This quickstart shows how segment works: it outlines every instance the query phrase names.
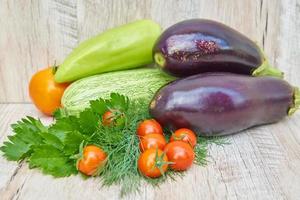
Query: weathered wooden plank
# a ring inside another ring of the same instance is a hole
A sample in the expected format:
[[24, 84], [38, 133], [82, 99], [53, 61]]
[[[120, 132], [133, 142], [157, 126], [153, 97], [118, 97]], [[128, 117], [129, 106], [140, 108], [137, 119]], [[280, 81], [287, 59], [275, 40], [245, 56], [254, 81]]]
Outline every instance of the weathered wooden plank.
[[286, 1], [282, 1], [282, 13], [280, 19], [280, 36], [277, 41], [280, 45], [279, 52], [277, 60], [279, 66], [285, 73], [287, 80], [291, 81], [294, 85], [300, 86], [300, 34], [299, 36], [300, 28], [300, 0], [288, 0]]
[[33, 73], [40, 69], [54, 64], [55, 62], [60, 63], [64, 58], [77, 44], [77, 21], [76, 17], [77, 7], [76, 1], [59, 0], [33, 1], [26, 0], [21, 2], [16, 0], [0, 0], [0, 22], [1, 26], [0, 37], [0, 102], [29, 102], [28, 89], [28, 83]]

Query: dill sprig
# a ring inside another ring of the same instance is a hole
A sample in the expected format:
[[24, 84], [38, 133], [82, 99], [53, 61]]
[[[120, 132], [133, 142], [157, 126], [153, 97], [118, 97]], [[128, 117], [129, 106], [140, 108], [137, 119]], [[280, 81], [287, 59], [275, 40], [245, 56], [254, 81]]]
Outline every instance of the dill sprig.
[[142, 177], [140, 175], [137, 166], [137, 161], [139, 157], [140, 152], [139, 147], [139, 139], [136, 134], [137, 125], [143, 120], [150, 117], [147, 110], [148, 105], [143, 102], [145, 101], [133, 101], [135, 102], [130, 102], [129, 106], [124, 116], [126, 123], [122, 129], [112, 126], [110, 127], [100, 126], [96, 132], [91, 140], [95, 144], [101, 146], [108, 155], [108, 161], [101, 175], [102, 183], [105, 186], [109, 186], [113, 184], [117, 184], [121, 185], [121, 196], [133, 192], [137, 192], [140, 186]]

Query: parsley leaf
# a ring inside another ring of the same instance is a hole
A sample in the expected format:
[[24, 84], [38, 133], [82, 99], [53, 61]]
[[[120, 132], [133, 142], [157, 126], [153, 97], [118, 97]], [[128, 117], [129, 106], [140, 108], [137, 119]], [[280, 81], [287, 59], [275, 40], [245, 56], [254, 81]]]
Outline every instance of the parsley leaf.
[[82, 132], [87, 135], [91, 135], [95, 132], [97, 128], [100, 124], [100, 116], [98, 116], [90, 109], [86, 109], [80, 113], [79, 117], [79, 121]]
[[90, 106], [93, 112], [99, 114], [99, 115], [103, 115], [107, 110], [108, 109], [106, 103], [106, 101], [102, 99], [96, 99], [98, 100], [94, 100], [90, 101]]
[[40, 120], [29, 117], [23, 119], [12, 125], [12, 128], [16, 135], [8, 136], [8, 141], [4, 142], [0, 150], [4, 152], [4, 155], [7, 159], [16, 161], [28, 158], [30, 168], [37, 167], [42, 169], [43, 173], [50, 174], [56, 177], [68, 176], [72, 174], [77, 173], [75, 160], [71, 160], [69, 157], [74, 154], [78, 153], [80, 144], [85, 138], [78, 130], [80, 126], [78, 118], [71, 116], [62, 116], [49, 128], [43, 125]]
[[34, 146], [33, 148], [33, 152], [28, 161], [29, 161], [29, 168], [33, 168], [37, 167], [41, 169], [43, 173], [52, 175], [55, 177], [60, 177], [69, 176], [77, 173], [77, 171], [73, 161], [63, 154], [63, 152], [48, 144], [43, 145]]
[[14, 161], [18, 161], [24, 158], [27, 152], [28, 153], [30, 150], [30, 145], [29, 145], [25, 143], [21, 140], [16, 137], [13, 137], [8, 139], [12, 142], [6, 142], [2, 143], [4, 144], [0, 149], [3, 153], [4, 151], [4, 156], [9, 160]]
[[57, 137], [63, 142], [65, 139], [67, 133], [70, 132], [77, 131], [81, 132], [82, 131], [80, 126], [78, 118], [74, 116], [71, 116], [62, 118], [56, 120], [56, 122], [49, 127], [49, 132], [56, 136]]
[[49, 132], [45, 133], [46, 132], [42, 132], [40, 133], [44, 140], [42, 141], [46, 144], [47, 144], [51, 145], [60, 150], [62, 150], [64, 146], [60, 139], [54, 135]]
[[33, 145], [42, 143], [43, 138], [40, 134], [41, 131], [47, 131], [47, 127], [43, 126], [39, 119], [37, 120], [31, 117], [27, 117], [19, 121], [15, 124], [12, 125], [12, 129], [16, 134], [12, 136], [8, 136], [8, 141], [3, 143], [5, 144], [0, 148], [0, 150], [4, 152], [4, 156], [9, 160], [11, 160], [15, 161], [22, 160], [29, 153], [31, 149], [30, 147]]
[[68, 132], [65, 137], [64, 142], [64, 153], [67, 155], [73, 155], [77, 153], [78, 153], [80, 144], [83, 142], [81, 141], [87, 140], [81, 133], [77, 131], [72, 131], [74, 132]]
[[128, 97], [124, 96], [117, 93], [111, 93], [110, 98], [110, 100], [99, 99], [90, 101], [90, 106], [93, 112], [98, 114], [103, 115], [107, 110], [111, 110], [115, 109], [120, 111], [123, 112], [127, 111], [129, 106], [129, 101]]
[[[82, 133], [84, 128], [87, 128], [79, 122], [84, 121], [74, 116], [68, 116], [70, 117], [66, 117], [58, 119], [57, 119], [55, 124], [52, 125], [49, 129], [49, 134], [51, 134], [58, 138], [61, 143], [63, 146], [62, 148], [57, 146], [54, 146], [57, 148], [63, 150], [65, 155], [72, 155], [78, 153], [79, 148], [80, 144], [83, 140], [88, 140], [88, 137], [87, 137]], [[91, 125], [93, 125], [92, 121], [91, 123], [90, 121]], [[93, 132], [89, 133], [92, 134]]]
[[129, 101], [128, 97], [126, 97], [117, 93], [111, 93], [110, 98], [111, 96], [110, 104], [112, 108], [119, 110], [123, 112], [128, 110], [129, 102]]

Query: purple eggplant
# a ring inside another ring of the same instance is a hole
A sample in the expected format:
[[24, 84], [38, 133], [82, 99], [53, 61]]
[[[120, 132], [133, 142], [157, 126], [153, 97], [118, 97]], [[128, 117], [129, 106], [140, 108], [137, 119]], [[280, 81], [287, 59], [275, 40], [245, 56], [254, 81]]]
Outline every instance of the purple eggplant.
[[153, 56], [156, 64], [169, 74], [180, 77], [184, 77], [201, 73], [210, 72], [229, 72], [233, 73], [257, 76], [263, 76], [267, 75], [271, 76], [282, 77], [283, 73], [279, 70], [270, 66], [262, 51], [254, 42], [235, 30], [223, 24], [211, 20], [201, 19], [192, 19], [177, 23], [165, 30], [157, 41], [153, 49]]
[[298, 89], [293, 87], [287, 82], [278, 78], [265, 76], [263, 77], [256, 77], [227, 73], [207, 73], [192, 76], [172, 82], [161, 89], [157, 93], [150, 104], [149, 110], [151, 115], [164, 126], [172, 130], [180, 128], [191, 128], [199, 134], [204, 136], [225, 135], [235, 133], [254, 126], [276, 122], [288, 115], [294, 113], [300, 104], [300, 93]]

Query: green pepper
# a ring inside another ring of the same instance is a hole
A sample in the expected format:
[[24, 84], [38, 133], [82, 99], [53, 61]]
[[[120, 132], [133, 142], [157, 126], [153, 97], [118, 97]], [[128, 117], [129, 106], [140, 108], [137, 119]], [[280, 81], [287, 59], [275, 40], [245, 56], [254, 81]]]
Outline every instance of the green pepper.
[[85, 77], [96, 74], [139, 67], [153, 62], [152, 53], [152, 49], [155, 42], [161, 33], [161, 29], [159, 25], [151, 20], [140, 20], [108, 30], [98, 35], [83, 42], [76, 48], [70, 54], [58, 68], [55, 75], [55, 81], [59, 83], [73, 81]]

